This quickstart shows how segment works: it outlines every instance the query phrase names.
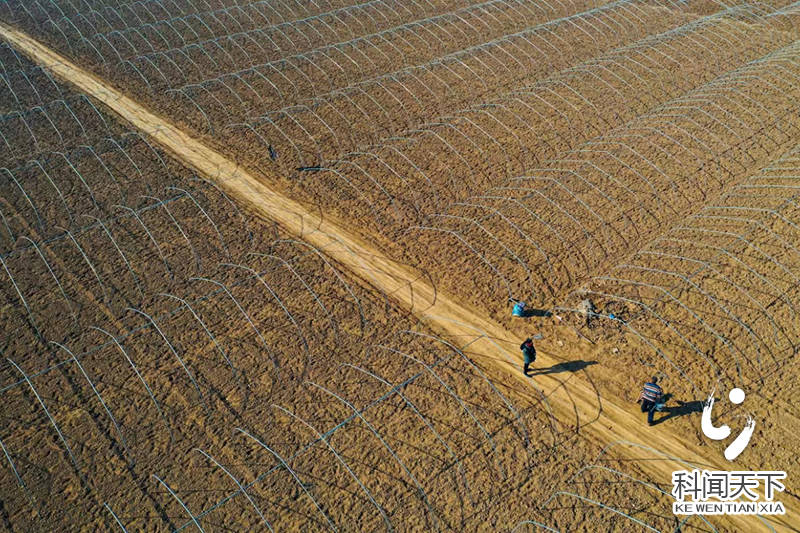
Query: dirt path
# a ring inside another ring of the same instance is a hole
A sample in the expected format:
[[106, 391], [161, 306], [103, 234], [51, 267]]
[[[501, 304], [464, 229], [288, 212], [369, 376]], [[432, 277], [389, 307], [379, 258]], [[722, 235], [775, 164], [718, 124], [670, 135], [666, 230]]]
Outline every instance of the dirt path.
[[[458, 303], [456, 299], [437, 293], [426, 278], [407, 266], [391, 261], [336, 222], [324, 218], [296, 202], [276, 192], [218, 152], [196, 140], [103, 81], [22, 32], [0, 23], [0, 35], [40, 65], [48, 67], [55, 75], [102, 102], [122, 118], [203, 176], [214, 180], [255, 213], [280, 224], [285, 229], [320, 249], [375, 288], [383, 292], [427, 322], [433, 330], [451, 337], [473, 338], [481, 333], [486, 336], [470, 346], [470, 355], [503, 367], [528, 385], [534, 400], [546, 396], [556, 418], [563, 424], [575, 424], [588, 437], [602, 446], [620, 440], [658, 449], [687, 461], [713, 469], [730, 470], [744, 466], [727, 464], [722, 457], [705, 457], [689, 447], [663, 425], [647, 428], [635, 404], [619, 405], [605, 398], [600, 400], [596, 390], [585, 380], [573, 375], [567, 383], [556, 375], [545, 375], [529, 378], [522, 377], [518, 335]], [[770, 524], [781, 530], [800, 531], [788, 524], [797, 523], [794, 500], [788, 496], [780, 498], [787, 507], [787, 516], [769, 517]], [[648, 460], [639, 465], [669, 486], [673, 468], [677, 468], [677, 463]], [[536, 362], [547, 366], [575, 358], [566, 343], [559, 354], [556, 346], [543, 351]], [[738, 531], [756, 531], [766, 529], [755, 517], [728, 517], [728, 525]], [[626, 452], [633, 458], [654, 455], [629, 445]], [[569, 329], [563, 329], [563, 338], [575, 337]]]

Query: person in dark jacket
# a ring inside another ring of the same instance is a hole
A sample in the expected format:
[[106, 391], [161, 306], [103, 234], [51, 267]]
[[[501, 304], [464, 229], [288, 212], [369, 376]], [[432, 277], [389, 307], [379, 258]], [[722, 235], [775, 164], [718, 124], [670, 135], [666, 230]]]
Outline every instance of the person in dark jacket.
[[638, 401], [641, 405], [641, 412], [648, 412], [648, 425], [652, 426], [655, 423], [653, 419], [657, 404], [663, 402], [663, 389], [657, 384], [658, 378], [654, 376], [650, 382], [646, 382], [639, 397]]
[[529, 365], [535, 361], [536, 357], [536, 350], [534, 346], [532, 338], [527, 338], [520, 346], [524, 359], [523, 373], [527, 376], [528, 372]]

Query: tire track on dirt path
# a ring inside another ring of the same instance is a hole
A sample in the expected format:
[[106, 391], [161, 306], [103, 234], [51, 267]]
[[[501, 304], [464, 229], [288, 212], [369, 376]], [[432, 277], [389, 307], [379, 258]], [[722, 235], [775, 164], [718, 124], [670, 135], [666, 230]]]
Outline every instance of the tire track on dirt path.
[[[467, 307], [447, 295], [438, 294], [426, 277], [407, 266], [393, 261], [346, 229], [345, 225], [310, 211], [304, 206], [272, 190], [261, 180], [218, 152], [188, 135], [119, 91], [24, 33], [0, 22], [0, 35], [38, 64], [49, 69], [58, 77], [98, 100], [126, 122], [147, 135], [176, 158], [202, 175], [217, 182], [255, 214], [276, 222], [286, 230], [320, 249], [375, 289], [381, 291], [428, 324], [435, 332], [451, 338], [481, 338], [470, 346], [470, 355], [510, 372], [524, 383], [532, 383], [531, 398], [535, 401], [546, 398], [558, 422], [568, 429], [572, 425], [601, 446], [622, 440], [657, 449], [706, 468], [726, 470], [735, 468], [704, 446], [704, 454], [698, 453], [669, 431], [656, 426], [642, 430], [642, 415], [633, 407], [620, 405], [602, 397], [586, 380], [571, 378], [569, 386], [555, 375], [544, 374], [533, 378], [522, 378], [518, 350], [519, 334]], [[548, 366], [575, 356], [575, 343], [565, 343], [561, 349], [546, 345], [538, 361]], [[643, 459], [638, 465], [664, 484], [669, 485], [673, 468], [678, 464]], [[737, 531], [761, 530], [763, 526], [756, 517], [728, 516], [717, 519]], [[782, 498], [788, 514], [768, 518], [771, 524], [783, 530], [800, 531], [791, 525], [796, 505], [791, 498]], [[556, 326], [557, 338], [568, 339], [575, 335], [565, 326]], [[634, 460], [649, 457], [632, 446], [626, 453]]]

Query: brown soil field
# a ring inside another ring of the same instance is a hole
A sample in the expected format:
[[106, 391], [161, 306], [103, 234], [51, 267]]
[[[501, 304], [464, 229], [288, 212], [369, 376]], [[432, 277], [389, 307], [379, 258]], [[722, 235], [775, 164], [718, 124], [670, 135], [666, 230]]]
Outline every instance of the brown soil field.
[[[2, 265], [13, 284], [4, 285], [2, 390], [7, 401], [2, 441], [20, 478], [4, 476], [3, 501], [5, 524], [11, 530], [46, 527], [55, 530], [104, 528], [115, 513], [131, 531], [181, 527], [176, 501], [150, 476], [154, 473], [196, 496], [181, 500], [194, 509], [208, 509], [237, 486], [201, 449], [226, 466], [238, 463], [238, 475], [261, 479], [248, 493], [259, 513], [237, 519], [244, 530], [266, 522], [274, 528], [317, 528], [328, 522], [378, 527], [387, 518], [410, 526], [440, 523], [456, 529], [481, 518], [497, 497], [528, 481], [525, 470], [548, 459], [557, 473], [563, 458], [553, 453], [555, 445], [572, 443], [591, 451], [594, 446], [554, 425], [539, 402], [512, 404], [498, 387], [510, 378], [489, 374], [467, 359], [457, 345], [448, 345], [382, 295], [367, 291], [316, 249], [294, 239], [267, 223], [244, 215], [217, 188], [198, 180], [166, 154], [125, 140], [121, 133], [117, 151], [96, 150], [105, 165], [128, 177], [132, 169], [118, 169], [122, 151], [142, 180], [120, 181], [120, 187], [91, 187], [96, 205], [86, 201], [78, 181], [44, 151], [24, 155], [40, 158], [49, 180], [13, 167], [18, 190], [4, 189], [7, 231]], [[101, 167], [80, 166], [99, 161], [82, 151], [69, 167], [96, 178]], [[297, 499], [312, 486], [322, 512], [309, 515]], [[304, 485], [285, 491], [286, 476], [279, 459], [288, 460]], [[207, 511], [209, 524], [243, 513], [234, 503], [221, 511]], [[52, 182], [65, 192], [63, 203], [46, 204]], [[120, 197], [138, 199], [131, 211], [112, 209]], [[391, 435], [368, 455], [359, 454], [378, 435]], [[345, 464], [352, 474], [350, 481], [327, 475]], [[70, 216], [83, 225], [67, 232], [58, 228]], [[17, 295], [23, 295], [30, 314], [18, 314]], [[418, 502], [411, 481], [432, 496]], [[324, 446], [312, 428], [331, 433]], [[198, 470], [215, 477], [214, 481], [185, 474]], [[115, 131], [121, 126], [110, 114], [101, 114]], [[275, 305], [258, 304], [267, 293]], [[351, 404], [363, 417], [352, 421]], [[68, 98], [74, 97], [70, 88], [60, 87]], [[397, 468], [385, 463], [397, 456]], [[336, 403], [330, 392], [348, 403]]]
[[[475, 299], [483, 298], [477, 291], [506, 290], [508, 295], [521, 295], [546, 306], [564, 296], [563, 288], [580, 286], [586, 273], [604, 271], [611, 266], [606, 259], [623, 257], [660, 233], [666, 218], [679, 219], [692, 213], [697, 205], [710, 200], [771, 160], [774, 154], [792, 147], [797, 127], [789, 120], [794, 102], [788, 87], [773, 82], [765, 68], [773, 64], [783, 64], [795, 52], [792, 44], [668, 103], [598, 138], [582, 143], [541, 169], [511, 179], [483, 195], [456, 202], [441, 214], [436, 214], [429, 226], [420, 226], [420, 231], [435, 232], [458, 238], [451, 255], [441, 254], [434, 260], [464, 267], [464, 261], [485, 260], [481, 268], [473, 268]], [[749, 80], [736, 86], [737, 92], [750, 100], [748, 106], [729, 98], [729, 88], [741, 77]], [[442, 237], [427, 235], [421, 246], [422, 250]], [[710, 143], [725, 150], [708, 152]], [[497, 281], [490, 286], [486, 282], [488, 277]]]
[[[0, 394], [2, 398], [0, 525], [8, 531], [315, 531], [329, 529], [351, 531], [797, 531], [796, 452], [789, 443], [800, 424], [795, 407], [800, 218], [796, 179], [800, 163], [798, 5], [780, 1], [722, 6], [708, 1], [397, 1], [13, 0], [0, 6], [0, 331]], [[686, 468], [786, 470], [785, 516], [681, 516], [673, 514], [670, 472]], [[719, 397], [713, 423], [739, 429], [749, 415], [757, 423], [752, 443], [733, 464], [700, 430], [701, 406], [713, 389]], [[635, 402], [643, 380], [657, 374], [669, 396], [667, 412], [649, 429]], [[519, 342], [536, 332], [539, 353], [532, 376], [522, 376]], [[510, 296], [535, 306], [534, 319], [510, 318]], [[733, 386], [748, 392], [740, 407], [723, 401]]]

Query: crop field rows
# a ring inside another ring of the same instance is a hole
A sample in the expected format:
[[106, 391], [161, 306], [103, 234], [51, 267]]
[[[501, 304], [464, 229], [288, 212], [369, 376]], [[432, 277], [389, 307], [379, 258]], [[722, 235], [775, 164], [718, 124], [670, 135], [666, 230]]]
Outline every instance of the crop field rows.
[[[599, 418], [605, 398], [626, 402], [644, 374], [658, 373], [680, 399], [700, 400], [711, 387], [772, 385], [761, 396], [780, 410], [758, 409], [764, 439], [748, 464], [772, 468], [770, 452], [800, 419], [781, 396], [797, 389], [794, 371], [800, 223], [797, 200], [800, 2], [717, 3], [700, 0], [423, 1], [167, 0], [10, 0], [0, 5], [0, 19], [38, 39], [225, 155], [281, 193], [343, 223], [380, 253], [424, 271], [441, 292], [505, 327], [509, 337], [531, 333], [509, 322], [507, 298], [516, 297], [557, 314], [561, 326], [541, 326], [548, 335], [573, 329], [580, 340], [558, 339], [567, 358], [584, 349], [583, 366], [556, 359], [568, 373], [555, 395], [471, 350], [480, 343], [519, 343], [485, 333], [448, 337], [433, 316], [409, 313], [396, 297], [249, 207], [218, 178], [202, 175], [106, 108], [6, 42], [0, 42], [0, 355], [0, 396], [3, 400], [1, 521], [8, 530], [137, 530], [510, 530], [729, 531], [715, 516], [676, 520], [666, 485], [648, 465], [681, 463], [667, 451], [584, 432], [575, 380], [584, 380]], [[679, 433], [700, 442], [693, 416], [672, 420]], [[587, 317], [578, 309], [587, 297], [597, 306]], [[742, 413], [728, 409], [720, 420], [736, 420]]]

